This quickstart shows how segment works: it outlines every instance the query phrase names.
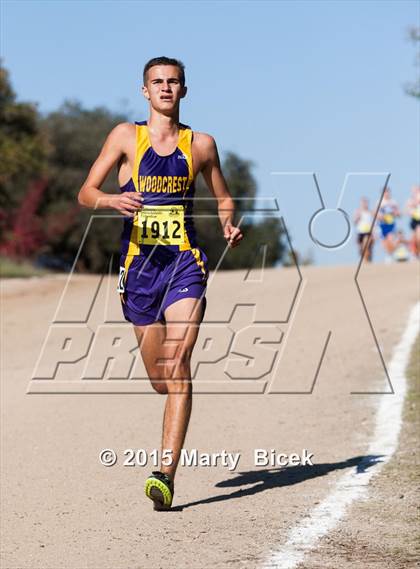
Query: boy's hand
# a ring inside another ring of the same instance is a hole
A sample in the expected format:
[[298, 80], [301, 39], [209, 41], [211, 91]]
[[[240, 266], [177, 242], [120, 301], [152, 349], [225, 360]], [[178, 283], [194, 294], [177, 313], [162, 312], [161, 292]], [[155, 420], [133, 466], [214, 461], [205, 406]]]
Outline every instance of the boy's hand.
[[121, 213], [125, 216], [130, 217], [134, 217], [138, 211], [143, 207], [143, 195], [135, 191], [130, 192], [124, 192], [120, 194], [109, 195], [109, 206], [114, 209], [115, 209]]
[[227, 241], [230, 248], [234, 248], [239, 244], [243, 237], [243, 235], [239, 227], [234, 227], [231, 223], [227, 223], [224, 228], [224, 236]]

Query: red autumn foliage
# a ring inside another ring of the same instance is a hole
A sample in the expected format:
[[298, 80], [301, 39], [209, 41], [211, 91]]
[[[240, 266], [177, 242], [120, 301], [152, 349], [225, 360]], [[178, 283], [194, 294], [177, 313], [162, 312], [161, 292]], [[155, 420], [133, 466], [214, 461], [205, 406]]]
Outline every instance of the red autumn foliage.
[[3, 241], [0, 245], [0, 254], [14, 258], [30, 258], [40, 251], [43, 247], [66, 231], [74, 223], [77, 212], [77, 207], [68, 210], [58, 218], [50, 214], [46, 219], [37, 214], [38, 209], [49, 182], [44, 178], [30, 183], [28, 191], [20, 205], [7, 220], [5, 212], [0, 212], [0, 223], [3, 227]]

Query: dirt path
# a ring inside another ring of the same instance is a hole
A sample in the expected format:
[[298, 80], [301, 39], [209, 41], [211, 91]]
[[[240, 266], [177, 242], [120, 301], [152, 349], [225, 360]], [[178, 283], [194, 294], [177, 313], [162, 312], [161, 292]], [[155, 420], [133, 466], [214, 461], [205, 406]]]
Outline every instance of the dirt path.
[[[223, 451], [242, 453], [235, 472], [223, 466], [178, 468], [174, 512], [156, 514], [143, 494], [143, 482], [153, 467], [124, 467], [121, 461], [107, 469], [97, 459], [101, 448], [113, 448], [121, 458], [125, 449], [159, 449], [161, 424], [165, 398], [153, 393], [121, 394], [70, 393], [26, 394], [32, 374], [66, 281], [64, 277], [2, 282], [3, 357], [2, 382], [2, 503], [3, 565], [5, 569], [187, 568], [258, 567], [273, 544], [281, 544], [289, 529], [325, 497], [343, 471], [355, 466], [365, 454], [372, 431], [374, 413], [380, 395], [353, 395], [352, 391], [390, 391], [354, 280], [354, 267], [304, 267], [302, 285], [293, 269], [266, 270], [262, 281], [247, 279], [241, 272], [217, 274], [209, 287], [206, 318], [217, 342], [228, 328], [239, 331], [251, 321], [283, 320], [283, 324], [258, 324], [265, 352], [243, 354], [242, 343], [232, 345], [237, 358], [226, 367], [226, 359], [198, 366], [192, 415], [185, 448], [211, 453]], [[364, 268], [358, 281], [386, 363], [403, 330], [409, 311], [417, 299], [418, 276], [415, 264], [383, 266], [375, 265]], [[95, 277], [76, 277], [63, 300], [57, 319], [81, 321], [87, 314], [90, 327], [104, 322], [102, 299], [109, 293], [107, 278], [102, 283]], [[253, 452], [255, 448], [274, 449], [288, 454], [308, 449], [314, 456], [314, 465], [272, 469], [255, 466]], [[58, 388], [60, 382], [77, 382], [86, 362], [64, 367], [48, 387]], [[279, 347], [269, 378], [240, 380], [233, 378], [220, 381], [226, 368], [232, 376], [261, 376], [261, 360], [267, 362]], [[117, 323], [121, 317], [116, 296], [111, 294], [105, 321]], [[106, 379], [87, 384], [91, 390], [102, 390]], [[98, 343], [96, 357], [105, 357], [107, 352]], [[244, 304], [230, 318], [235, 301]], [[273, 329], [284, 335], [277, 346]], [[122, 385], [129, 383], [114, 378], [109, 385]], [[96, 299], [94, 309], [89, 312], [90, 298]], [[312, 394], [311, 388], [319, 366], [319, 370]], [[123, 328], [132, 334], [129, 324]]]

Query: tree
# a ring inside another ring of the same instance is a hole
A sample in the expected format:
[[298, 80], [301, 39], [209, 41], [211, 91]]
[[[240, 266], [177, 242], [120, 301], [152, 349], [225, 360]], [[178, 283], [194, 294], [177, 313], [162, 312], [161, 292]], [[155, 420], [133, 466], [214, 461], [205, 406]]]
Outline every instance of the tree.
[[[54, 218], [58, 224], [67, 214], [69, 209], [76, 208], [77, 212], [73, 225], [68, 227], [66, 231], [57, 234], [49, 243], [49, 253], [66, 261], [73, 262], [79, 249], [93, 212], [79, 206], [77, 202], [78, 193], [109, 132], [119, 123], [128, 120], [124, 115], [114, 113], [102, 107], [95, 108], [91, 110], [86, 109], [77, 101], [66, 101], [59, 109], [45, 117], [42, 127], [51, 149], [48, 159], [49, 182], [45, 200], [42, 210], [44, 216]], [[79, 265], [81, 269], [94, 272], [103, 270], [112, 254], [119, 250], [119, 234], [122, 229], [122, 220], [115, 217], [97, 217], [106, 213], [98, 210], [80, 253]], [[118, 191], [118, 182], [115, 171], [110, 174], [102, 188], [102, 191], [114, 193]]]
[[2, 213], [0, 227], [0, 238], [6, 228], [8, 216], [21, 202], [27, 190], [29, 183], [35, 179], [45, 175], [47, 149], [47, 145], [40, 128], [40, 121], [36, 105], [31, 103], [16, 102], [16, 96], [11, 85], [8, 72], [0, 62], [0, 153], [1, 157], [0, 166], [0, 208]]
[[[420, 67], [420, 45], [416, 46], [420, 41], [420, 27], [411, 27], [408, 31], [409, 39], [413, 42], [416, 47], [418, 47], [416, 57], [416, 61], [415, 63], [416, 67]], [[420, 78], [418, 72], [415, 82], [407, 84], [405, 88], [407, 94], [416, 98], [420, 98]]]
[[7, 70], [0, 64], [0, 151], [2, 158], [0, 165], [0, 252], [5, 255], [18, 258], [31, 258], [41, 251], [53, 237], [62, 233], [72, 221], [72, 210], [67, 211], [67, 219], [62, 219], [59, 227], [55, 227], [49, 218], [42, 215], [41, 211], [46, 199], [46, 191], [48, 187], [47, 168], [48, 144], [41, 127], [41, 120], [36, 105], [31, 103], [18, 103], [11, 84]]

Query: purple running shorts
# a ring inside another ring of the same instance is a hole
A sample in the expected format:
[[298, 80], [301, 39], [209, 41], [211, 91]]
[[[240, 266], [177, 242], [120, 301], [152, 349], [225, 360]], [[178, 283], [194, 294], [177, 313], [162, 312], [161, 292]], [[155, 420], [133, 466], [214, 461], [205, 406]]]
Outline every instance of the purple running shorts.
[[121, 255], [120, 260], [120, 274], [118, 290], [120, 294], [122, 308], [125, 319], [135, 325], [147, 325], [158, 321], [165, 322], [164, 312], [168, 306], [181, 299], [189, 297], [203, 299], [201, 321], [203, 320], [207, 303], [205, 296], [208, 276], [208, 259], [204, 252], [198, 247], [188, 250], [175, 252], [159, 246], [160, 251], [155, 251], [151, 253], [141, 251], [140, 255]]

